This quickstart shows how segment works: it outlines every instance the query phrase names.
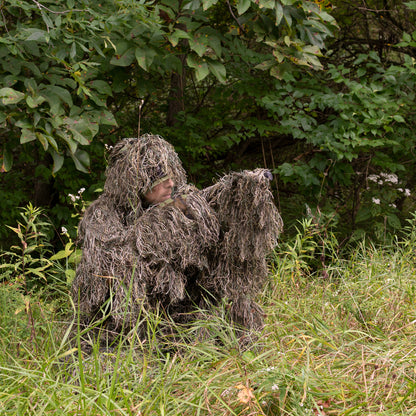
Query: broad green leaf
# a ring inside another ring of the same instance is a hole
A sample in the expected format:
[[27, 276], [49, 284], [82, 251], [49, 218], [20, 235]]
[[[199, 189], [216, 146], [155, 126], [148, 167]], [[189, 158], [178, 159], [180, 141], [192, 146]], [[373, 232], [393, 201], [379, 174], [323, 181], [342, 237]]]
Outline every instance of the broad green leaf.
[[52, 21], [48, 15], [42, 9], [41, 16], [42, 14], [42, 18], [48, 28], [48, 30], [54, 26]]
[[335, 20], [335, 18], [328, 13], [324, 11], [320, 11], [319, 16], [322, 20], [332, 23], [334, 26], [338, 28], [338, 26]]
[[0, 101], [2, 105], [16, 104], [22, 100], [25, 96], [25, 94], [21, 92], [15, 90], [7, 87], [5, 88], [0, 89]]
[[206, 61], [201, 59], [201, 58], [195, 56], [189, 55], [187, 58], [187, 62], [189, 66], [195, 69], [195, 72], [197, 81], [200, 81], [204, 79], [209, 73], [209, 69]]
[[11, 168], [13, 164], [13, 157], [11, 153], [6, 148], [5, 150], [4, 148], [2, 157], [1, 162], [0, 172], [8, 172]]
[[27, 272], [30, 273], [32, 273], [36, 275], [42, 279], [46, 281], [46, 278], [44, 273], [43, 273], [46, 269], [50, 267], [51, 264], [46, 264], [46, 265], [36, 268], [27, 268]]
[[292, 17], [287, 8], [283, 10], [284, 16], [285, 19], [288, 27], [292, 27], [292, 19], [293, 21]]
[[[76, 274], [76, 271], [72, 269], [66, 269], [65, 271], [66, 281], [67, 279], [67, 284], [70, 286], [75, 278]], [[73, 353], [74, 352], [72, 351], [77, 349], [72, 349], [68, 351], [64, 354], [68, 355]]]
[[140, 67], [146, 71], [148, 71], [153, 62], [155, 57], [158, 53], [156, 51], [150, 48], [136, 48], [135, 53], [135, 57]]
[[50, 258], [51, 261], [55, 260], [59, 260], [65, 258], [67, 258], [73, 253], [74, 249], [72, 248], [73, 244], [74, 243], [70, 242], [66, 244], [65, 249], [60, 251], [54, 255], [50, 257]]
[[237, 10], [239, 15], [241, 15], [245, 13], [249, 8], [251, 4], [251, 0], [237, 0]]
[[33, 28], [29, 28], [24, 30], [23, 34], [27, 34], [26, 41], [46, 41], [46, 43], [49, 39], [49, 36], [47, 32], [43, 30]]
[[285, 58], [283, 54], [277, 49], [274, 49], [273, 52], [273, 57], [274, 55], [279, 63], [283, 62]]
[[90, 143], [88, 139], [83, 135], [83, 133], [78, 130], [74, 127], [70, 127], [68, 128], [72, 134], [73, 137], [76, 141], [82, 145], [89, 145]]
[[387, 217], [387, 222], [393, 229], [397, 230], [401, 228], [402, 226], [399, 218], [394, 214], [388, 214]]
[[281, 4], [277, 2], [276, 3], [276, 26], [278, 26], [281, 22], [284, 15], [283, 8]]
[[270, 75], [277, 79], [282, 79], [282, 73], [278, 65], [274, 65], [270, 70]]
[[258, 1], [258, 5], [260, 8], [264, 8], [273, 9], [275, 7], [276, 1], [277, 0], [260, 0]]
[[82, 116], [84, 117], [78, 118], [72, 118], [68, 117], [64, 118], [64, 122], [72, 134], [74, 139], [83, 145], [89, 145], [91, 140], [97, 133], [99, 129], [98, 121], [91, 121], [87, 115]]
[[4, 85], [7, 87], [11, 87], [18, 82], [18, 77], [14, 75], [5, 75], [2, 80]]
[[21, 132], [20, 141], [21, 144], [23, 144], [36, 140], [36, 135], [34, 131], [29, 130], [25, 128], [23, 128]]
[[32, 129], [33, 125], [32, 121], [30, 119], [26, 118], [22, 119], [21, 119], [17, 121], [16, 120], [15, 126], [22, 128], [20, 129], [24, 128], [28, 129]]
[[82, 250], [80, 249], [75, 249], [75, 250], [71, 255], [69, 259], [68, 258], [69, 263], [75, 264], [75, 265], [79, 263], [81, 259], [82, 255]]
[[75, 165], [78, 170], [85, 173], [89, 173], [89, 169], [90, 161], [88, 153], [80, 149], [76, 149], [78, 150], [73, 154], [71, 154], [71, 158], [73, 159]]
[[73, 60], [75, 58], [77, 51], [76, 47], [76, 43], [74, 42], [73, 41], [70, 51], [70, 56]]
[[104, 95], [111, 96], [112, 96], [112, 90], [110, 85], [106, 82], [102, 80], [93, 80], [88, 83], [89, 86]]
[[219, 1], [217, 0], [202, 0], [203, 10], [206, 10], [217, 3]]
[[105, 110], [99, 113], [99, 121], [101, 124], [117, 126], [117, 122], [113, 114], [110, 112], [106, 110]]
[[183, 8], [185, 9], [196, 10], [199, 8], [200, 8], [201, 0], [191, 0], [187, 1]]
[[116, 54], [111, 58], [110, 63], [111, 64], [116, 66], [120, 66], [124, 67], [128, 66], [132, 64], [135, 58], [135, 48], [129, 48], [122, 54]]
[[207, 40], [208, 46], [212, 48], [217, 56], [220, 57], [222, 53], [222, 47], [220, 38], [214, 34], [207, 34]]
[[196, 68], [200, 61], [200, 58], [197, 57], [193, 55], [188, 55], [187, 58], [187, 62], [188, 66], [192, 68]]
[[162, 62], [163, 68], [164, 71], [173, 72], [181, 72], [182, 70], [182, 63], [180, 59], [176, 56], [173, 54], [171, 54], [164, 57]]
[[206, 51], [207, 50], [207, 46], [205, 42], [204, 43], [201, 37], [195, 37], [194, 39], [190, 39], [189, 42], [190, 48], [198, 54], [198, 56], [202, 57]]
[[50, 153], [51, 153], [53, 160], [53, 165], [52, 174], [54, 175], [60, 170], [63, 165], [65, 157], [53, 149], [51, 149]]
[[95, 40], [91, 40], [90, 44], [92, 45], [95, 51], [97, 51], [97, 52], [101, 57], [105, 58], [105, 55], [100, 46]]
[[66, 131], [60, 130], [62, 129], [57, 129], [55, 133], [65, 141], [67, 145], [69, 150], [72, 154], [75, 153], [78, 147], [78, 142], [76, 142], [70, 134]]
[[[263, 71], [266, 70], [270, 69], [275, 63], [273, 60], [267, 60], [255, 66], [256, 69], [263, 70]], [[273, 53], [274, 55], [274, 52]]]
[[405, 123], [405, 119], [400, 115], [393, 115], [393, 119], [396, 121], [401, 123]]
[[409, 2], [404, 2], [404, 3], [408, 8], [412, 10], [416, 10], [416, 1], [411, 1]]
[[38, 87], [36, 80], [32, 78], [26, 78], [24, 82], [24, 84], [26, 88], [32, 95], [35, 94]]
[[58, 145], [55, 139], [49, 134], [47, 135], [45, 135], [45, 136], [48, 141], [48, 142], [52, 147], [55, 151], [58, 151]]
[[195, 68], [196, 73], [196, 77], [197, 81], [201, 81], [209, 74], [209, 70], [208, 66], [206, 62], [203, 62], [203, 63], [197, 66], [197, 68]]
[[284, 35], [284, 40], [285, 44], [289, 47], [290, 46], [292, 42], [289, 36], [287, 34], [285, 37]]
[[[172, 45], [172, 46], [176, 47], [180, 39], [191, 39], [191, 37], [186, 31], [179, 29], [175, 28], [174, 32], [168, 35], [168, 38]], [[137, 54], [136, 52], [136, 56], [137, 58]]]
[[35, 108], [41, 104], [45, 101], [45, 98], [43, 96], [39, 96], [39, 95], [34, 97], [30, 96], [27, 96], [26, 98], [26, 102], [30, 108]]
[[16, 77], [21, 73], [22, 67], [25, 63], [18, 59], [11, 57], [7, 60], [3, 60], [2, 65], [4, 70]]
[[[62, 102], [66, 103], [68, 106], [72, 106], [73, 104], [72, 96], [68, 90], [59, 86], [53, 85], [49, 85], [44, 87], [44, 93], [50, 95], [54, 95], [59, 98]], [[48, 98], [46, 94], [45, 96], [46, 100]]]
[[41, 133], [39, 132], [37, 132], [35, 133], [39, 141], [42, 145], [45, 151], [48, 149], [49, 145], [47, 138]]
[[218, 80], [223, 84], [226, 80], [226, 70], [224, 66], [224, 65], [219, 62], [215, 61], [210, 61], [212, 62], [208, 62], [208, 65], [209, 69]]
[[311, 20], [313, 21], [308, 22], [311, 27], [311, 28], [313, 31], [322, 33], [326, 34], [330, 36], [332, 35], [332, 31], [324, 24], [319, 21], [315, 20]]

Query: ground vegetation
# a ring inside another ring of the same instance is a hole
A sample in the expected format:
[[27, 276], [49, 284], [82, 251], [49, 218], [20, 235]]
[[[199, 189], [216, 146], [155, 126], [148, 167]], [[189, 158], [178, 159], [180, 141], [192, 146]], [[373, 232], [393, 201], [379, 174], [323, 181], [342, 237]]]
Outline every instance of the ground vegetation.
[[[46, 258], [52, 262], [48, 270], [56, 277], [40, 293], [24, 286], [25, 281], [43, 278], [28, 267], [18, 279], [9, 277], [0, 286], [0, 407], [2, 414], [77, 415], [116, 415], [177, 414], [270, 415], [378, 415], [391, 416], [414, 414], [416, 407], [414, 362], [415, 326], [414, 248], [416, 236], [414, 219], [400, 233], [400, 238], [382, 247], [362, 242], [341, 254], [335, 235], [324, 235], [311, 218], [298, 222], [298, 231], [294, 238], [282, 243], [272, 260], [273, 266], [267, 284], [258, 298], [266, 313], [264, 330], [242, 348], [228, 319], [226, 305], [219, 305], [216, 313], [200, 309], [200, 317], [187, 327], [167, 321], [160, 312], [143, 313], [138, 323], [147, 325], [146, 337], [139, 336], [139, 331], [133, 331], [110, 347], [93, 341], [87, 354], [80, 343], [86, 334], [76, 317], [76, 310], [71, 302], [65, 277], [74, 266], [72, 262], [45, 254], [42, 247], [43, 238], [39, 233], [36, 247], [21, 256], [26, 259]], [[327, 262], [325, 270], [316, 268], [315, 260], [325, 250]], [[161, 329], [167, 324], [176, 326], [176, 337], [168, 337]], [[203, 331], [211, 335], [203, 339], [197, 336]], [[9, 268], [2, 267], [2, 279]]]

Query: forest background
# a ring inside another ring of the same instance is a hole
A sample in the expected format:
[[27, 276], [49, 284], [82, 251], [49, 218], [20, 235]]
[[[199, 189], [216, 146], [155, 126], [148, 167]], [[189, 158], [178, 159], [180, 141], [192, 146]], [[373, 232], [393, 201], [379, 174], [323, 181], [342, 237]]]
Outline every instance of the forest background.
[[311, 214], [323, 229], [335, 229], [343, 242], [356, 240], [367, 234], [380, 241], [399, 229], [414, 208], [415, 87], [416, 3], [391, 0], [345, 1], [256, 0], [222, 1], [209, 0], [119, 1], [55, 1], [3, 0], [0, 6], [0, 188], [2, 203], [0, 215], [2, 248], [7, 248], [14, 240], [15, 233], [6, 225], [13, 226], [20, 217], [19, 209], [31, 202], [33, 206], [44, 208], [55, 228], [51, 241], [58, 245], [62, 226], [75, 239], [78, 217], [75, 210], [97, 197], [103, 185], [108, 149], [121, 138], [137, 136], [138, 130], [162, 135], [175, 146], [193, 183], [204, 187], [227, 171], [262, 166], [270, 168], [275, 175], [273, 190], [289, 234], [298, 219]]

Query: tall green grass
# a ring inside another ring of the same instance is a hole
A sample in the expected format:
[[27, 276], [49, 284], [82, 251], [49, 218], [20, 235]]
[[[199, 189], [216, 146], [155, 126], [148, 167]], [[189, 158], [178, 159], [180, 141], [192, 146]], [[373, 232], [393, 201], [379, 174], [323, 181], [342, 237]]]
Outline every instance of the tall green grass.
[[[157, 335], [163, 320], [158, 314], [142, 316], [148, 328], [146, 336], [139, 336], [139, 331], [132, 331], [116, 344], [106, 348], [93, 341], [90, 353], [85, 353], [69, 297], [64, 292], [53, 298], [20, 292], [17, 283], [3, 281], [0, 287], [0, 415], [307, 415], [416, 415], [416, 269], [414, 245], [416, 232], [411, 227], [402, 241], [380, 248], [365, 243], [341, 256], [337, 253], [335, 241], [328, 237], [325, 241], [317, 240], [306, 223], [294, 239], [281, 245], [275, 257], [269, 281], [260, 300], [266, 312], [266, 325], [261, 334], [249, 334], [243, 344], [225, 317], [226, 307], [219, 307], [215, 314], [201, 313], [201, 319], [188, 328], [177, 327], [173, 338]], [[325, 244], [325, 260], [321, 255]]]

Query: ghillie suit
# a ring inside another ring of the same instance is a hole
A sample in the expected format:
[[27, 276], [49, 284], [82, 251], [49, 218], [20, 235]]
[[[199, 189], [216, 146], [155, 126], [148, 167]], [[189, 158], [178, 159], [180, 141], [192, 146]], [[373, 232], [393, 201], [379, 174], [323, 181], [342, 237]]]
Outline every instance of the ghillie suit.
[[231, 302], [231, 316], [234, 321], [246, 327], [259, 329], [263, 323], [261, 308], [254, 301], [265, 283], [268, 271], [266, 257], [276, 245], [278, 237], [283, 228], [283, 222], [274, 204], [269, 183], [272, 178], [271, 173], [265, 169], [258, 169], [251, 171], [235, 172], [222, 177], [216, 184], [202, 191], [207, 201], [215, 212], [220, 223], [221, 233], [219, 244], [214, 248], [211, 258], [211, 275], [200, 284], [218, 296], [228, 298]]
[[[72, 295], [80, 312], [87, 322], [104, 313], [103, 309], [107, 308], [109, 326], [116, 331], [133, 328], [143, 310], [163, 309], [177, 322], [187, 322], [196, 306], [205, 307], [207, 297], [214, 303], [226, 297], [231, 302], [231, 319], [249, 328], [259, 328], [262, 324], [262, 311], [253, 301], [267, 277], [266, 256], [275, 246], [283, 224], [269, 189], [270, 172], [264, 169], [227, 174], [214, 185], [201, 191], [186, 183], [186, 176], [179, 159], [172, 146], [159, 136], [145, 135], [137, 139], [124, 139], [115, 146], [110, 156], [103, 193], [87, 210], [79, 226], [79, 237], [83, 253], [72, 288]], [[171, 199], [157, 205], [147, 206], [144, 196], [155, 184], [170, 177], [177, 187]]]

